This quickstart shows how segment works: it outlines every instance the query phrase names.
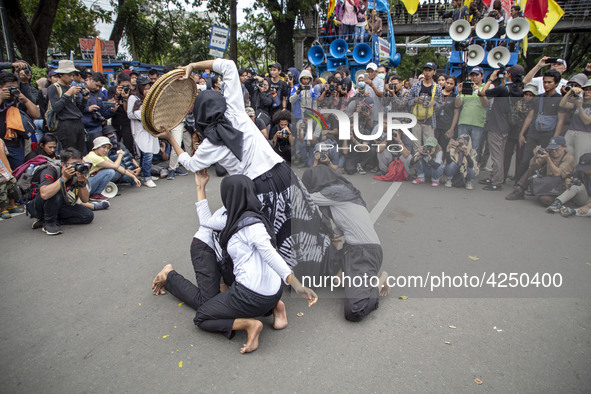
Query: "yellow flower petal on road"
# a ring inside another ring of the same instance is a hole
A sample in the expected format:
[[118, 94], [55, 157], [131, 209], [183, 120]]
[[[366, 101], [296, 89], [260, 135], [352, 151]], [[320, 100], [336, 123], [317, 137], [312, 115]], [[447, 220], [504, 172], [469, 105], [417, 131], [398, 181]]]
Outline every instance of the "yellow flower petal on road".
[[181, 306], [185, 303], [183, 302], [181, 302], [177, 305], [180, 306]]
[[475, 256], [468, 256], [471, 260], [476, 261], [480, 260], [479, 259], [479, 257]]
[[299, 317], [303, 316], [304, 314], [302, 312], [298, 312], [297, 315]]
[[476, 384], [481, 385], [483, 384], [483, 381], [478, 378], [475, 378], [474, 381]]
[[179, 368], [182, 368], [183, 366], [183, 361], [179, 361], [178, 364]]
[[162, 338], [164, 339], [168, 337], [169, 337], [168, 333], [166, 336], [165, 334]]
[[409, 298], [406, 296], [399, 296], [400, 301], [401, 300], [405, 300]]

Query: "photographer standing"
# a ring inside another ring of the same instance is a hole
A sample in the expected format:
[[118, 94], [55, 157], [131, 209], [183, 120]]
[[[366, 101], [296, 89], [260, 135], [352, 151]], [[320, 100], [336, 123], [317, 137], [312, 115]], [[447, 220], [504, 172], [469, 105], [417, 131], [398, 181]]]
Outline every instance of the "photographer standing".
[[583, 84], [582, 88], [574, 87], [570, 88], [560, 102], [560, 107], [570, 109], [575, 109], [569, 128], [565, 136], [569, 153], [573, 154], [576, 161], [585, 153], [591, 152], [591, 79]]
[[417, 117], [417, 124], [412, 130], [413, 135], [418, 138], [415, 142], [415, 147], [417, 147], [425, 142], [429, 137], [434, 137], [436, 128], [435, 105], [442, 103], [442, 88], [433, 80], [437, 67], [433, 62], [427, 62], [423, 68], [424, 79], [415, 83], [410, 90], [408, 97], [409, 105], [412, 105], [412, 113]]
[[31, 225], [33, 229], [42, 228], [47, 235], [57, 235], [63, 232], [58, 225], [58, 221], [62, 224], [87, 224], [93, 221], [94, 213], [89, 209], [76, 202], [78, 198], [84, 203], [89, 203], [89, 193], [87, 177], [90, 166], [82, 162], [82, 152], [70, 147], [60, 152], [61, 165], [49, 164], [43, 169], [39, 171], [39, 178], [36, 174], [32, 177], [39, 180], [38, 190], [34, 191], [34, 199], [27, 204], [27, 210], [33, 218], [39, 219]]
[[70, 86], [73, 80], [74, 73], [79, 71], [74, 66], [74, 62], [67, 60], [60, 60], [58, 69], [55, 70], [58, 75], [58, 81], [57, 85], [51, 85], [48, 89], [48, 98], [59, 122], [57, 126], [56, 134], [61, 144], [63, 149], [73, 147], [82, 152], [85, 146], [85, 130], [82, 121], [83, 114], [82, 113], [85, 109], [88, 96], [81, 95], [82, 87], [78, 86]]
[[291, 164], [292, 147], [295, 143], [295, 137], [292, 132], [290, 123], [292, 116], [290, 112], [285, 110], [277, 112], [273, 118], [273, 122], [275, 125], [271, 130], [269, 136], [272, 142], [273, 150], [287, 162]]
[[108, 90], [108, 100], [114, 100], [117, 105], [117, 108], [112, 118], [112, 125], [117, 131], [117, 135], [129, 152], [135, 155], [134, 141], [132, 133], [130, 120], [127, 115], [127, 104], [131, 89], [131, 79], [126, 73], [122, 72], [117, 75], [117, 86], [111, 86]]
[[111, 98], [110, 103], [110, 108], [105, 105], [102, 89], [107, 82], [102, 73], [93, 72], [88, 77], [86, 81], [86, 87], [89, 92], [87, 104], [82, 120], [87, 132], [86, 148], [89, 153], [93, 148], [93, 143], [94, 139], [102, 135], [103, 123], [114, 115], [118, 108], [119, 104], [115, 102], [115, 98]]
[[291, 95], [289, 100], [292, 105], [294, 118], [297, 120], [301, 119], [303, 110], [308, 109], [316, 109], [316, 95], [314, 91], [311, 87], [312, 76], [310, 72], [306, 70], [303, 70], [299, 77], [299, 84], [293, 86]]
[[271, 110], [273, 103], [273, 97], [269, 89], [269, 81], [259, 76], [255, 75], [246, 81], [245, 86], [248, 92], [249, 92], [251, 105], [255, 111], [257, 119], [262, 119], [266, 126], [268, 132], [271, 121]]

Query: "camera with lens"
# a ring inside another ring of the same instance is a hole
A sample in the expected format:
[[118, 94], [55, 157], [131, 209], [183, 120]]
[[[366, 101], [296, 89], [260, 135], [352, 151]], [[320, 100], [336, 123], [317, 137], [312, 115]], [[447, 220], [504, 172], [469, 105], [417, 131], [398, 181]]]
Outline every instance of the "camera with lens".
[[122, 88], [123, 93], [128, 94], [129, 94], [130, 90], [130, 86], [126, 85], [123, 85]]
[[546, 149], [542, 148], [539, 148], [536, 152], [537, 155], [543, 155], [547, 152]]
[[93, 122], [98, 123], [102, 123], [107, 119], [98, 111], [100, 110], [95, 110], [91, 112], [91, 115]]
[[9, 93], [10, 97], [9, 97], [8, 101], [14, 101], [19, 97], [21, 93], [19, 89], [15, 86], [8, 86], [7, 89]]
[[77, 172], [83, 175], [87, 175], [92, 167], [89, 164], [78, 162], [74, 163], [68, 164], [68, 168], [72, 168]]
[[425, 153], [430, 153], [432, 147], [428, 146], [424, 145], [426, 146], [422, 146], [422, 151]]
[[426, 95], [422, 95], [420, 96], [420, 100], [419, 102], [425, 107], [427, 107], [430, 101], [430, 96]]
[[288, 130], [284, 129], [280, 131], [280, 138], [284, 139], [289, 138], [287, 137], [291, 134], [290, 133]]
[[464, 141], [460, 141], [462, 140], [458, 141], [458, 147], [460, 148], [464, 146]]
[[84, 83], [82, 83], [78, 86], [81, 88], [80, 92], [84, 98], [90, 94], [90, 91], [88, 89], [86, 84]]
[[263, 82], [258, 82], [257, 85], [259, 89], [263, 88], [264, 84]]
[[310, 85], [300, 85], [300, 89], [303, 90], [310, 90]]
[[571, 186], [581, 186], [582, 184], [582, 183], [581, 179], [574, 177], [571, 182]]
[[326, 152], [321, 152], [320, 155], [320, 161], [324, 161], [328, 160], [328, 156]]
[[388, 86], [390, 90], [393, 90], [395, 88], [395, 84], [391, 83], [389, 83]]
[[[571, 91], [572, 87], [571, 85], [566, 85], [564, 88], [565, 93]], [[579, 93], [579, 94], [572, 95], [572, 97], [578, 99], [582, 98], [582, 94]]]
[[331, 93], [335, 92], [337, 88], [336, 85], [330, 84], [329, 87], [329, 92], [331, 92]]
[[474, 90], [473, 87], [474, 84], [473, 83], [470, 79], [468, 79], [464, 81], [462, 85], [462, 95], [472, 95]]
[[498, 63], [499, 68], [498, 70], [498, 74], [497, 74], [499, 78], [504, 78], [505, 76], [506, 68], [504, 64]]

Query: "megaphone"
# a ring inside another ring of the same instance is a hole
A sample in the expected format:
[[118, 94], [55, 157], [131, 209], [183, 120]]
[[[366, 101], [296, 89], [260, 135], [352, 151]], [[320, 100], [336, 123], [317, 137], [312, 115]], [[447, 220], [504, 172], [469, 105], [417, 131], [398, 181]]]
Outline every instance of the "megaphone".
[[490, 39], [494, 37], [497, 33], [499, 28], [499, 24], [494, 18], [490, 17], [485, 17], [477, 23], [475, 31], [478, 37], [482, 39]]
[[511, 20], [508, 24], [506, 28], [506, 35], [508, 39], [515, 40], [520, 40], [526, 37], [529, 31], [529, 23], [525, 18], [521, 17], [517, 18]]
[[401, 56], [400, 53], [396, 53], [394, 56], [392, 63], [392, 67], [395, 68], [397, 68], [400, 64], [401, 60]]
[[118, 191], [118, 188], [116, 184], [112, 182], [109, 182], [106, 186], [102, 193], [105, 197], [109, 198], [113, 198], [117, 195]]
[[310, 63], [317, 66], [324, 62], [325, 57], [325, 53], [323, 49], [320, 45], [315, 45], [310, 48], [308, 52], [308, 59]]
[[349, 58], [346, 57], [342, 58], [328, 58], [327, 61], [327, 70], [332, 72], [336, 71], [339, 66], [343, 66], [343, 65], [348, 67], [348, 59]]
[[484, 61], [485, 57], [485, 53], [484, 48], [479, 45], [470, 45], [467, 49], [467, 57], [466, 61], [467, 65], [471, 67], [476, 66], [480, 64]]
[[455, 41], [461, 41], [465, 40], [470, 36], [471, 30], [470, 23], [465, 20], [461, 19], [452, 23], [450, 27], [449, 34], [451, 38]]
[[353, 60], [359, 64], [365, 64], [369, 63], [372, 58], [373, 54], [373, 50], [368, 44], [364, 43], [360, 43], [355, 46], [352, 53]]
[[495, 68], [499, 68], [499, 64], [506, 65], [510, 61], [511, 57], [510, 51], [505, 47], [496, 47], [490, 51], [487, 57], [487, 62], [491, 67]]
[[342, 39], [336, 39], [330, 44], [329, 51], [331, 55], [335, 58], [342, 58], [347, 54], [348, 50], [348, 45], [346, 41]]

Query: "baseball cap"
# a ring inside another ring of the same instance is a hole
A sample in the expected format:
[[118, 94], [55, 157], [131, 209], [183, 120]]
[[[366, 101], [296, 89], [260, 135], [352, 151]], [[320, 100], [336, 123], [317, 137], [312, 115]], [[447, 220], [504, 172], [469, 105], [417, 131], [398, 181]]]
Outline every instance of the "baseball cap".
[[565, 60], [563, 59], [557, 59], [556, 63], [560, 63], [564, 65], [565, 69], [567, 68], [567, 64]]
[[138, 72], [134, 70], [130, 70], [129, 76], [130, 74], [130, 76], [135, 74], [135, 75], [139, 77], [140, 76], [139, 72]]
[[581, 87], [583, 87], [586, 83], [588, 80], [587, 76], [584, 74], [582, 72], [571, 77], [568, 81], [569, 83], [571, 82], [575, 83]]
[[428, 62], [424, 64], [423, 69], [428, 68], [432, 70], [437, 70], [437, 66], [432, 62]]
[[591, 153], [585, 153], [579, 158], [579, 162], [576, 168], [576, 171], [586, 171], [591, 170]]
[[116, 133], [116, 131], [115, 127], [111, 125], [107, 125], [102, 128], [102, 132], [103, 136], [105, 136], [112, 133]]
[[367, 63], [366, 70], [371, 69], [375, 71], [377, 71], [377, 65], [374, 63], [372, 62], [368, 64]]
[[143, 76], [139, 76], [136, 81], [136, 84], [139, 85], [145, 85], [150, 84], [153, 82], [147, 77]]
[[545, 148], [548, 149], [556, 149], [560, 147], [561, 146], [565, 146], [566, 144], [566, 142], [565, 137], [561, 136], [555, 136], [551, 138], [547, 147]]
[[538, 88], [537, 84], [533, 83], [529, 83], [527, 84], [526, 84], [524, 89], [523, 92], [529, 92], [533, 94], [534, 95], [538, 95]]
[[476, 66], [478, 67], [474, 67], [470, 72], [470, 74], [474, 73], [484, 75], [484, 70], [480, 67]]
[[279, 70], [282, 70], [282, 67], [280, 63], [276, 62], [274, 63], [269, 66], [269, 69], [273, 67]]
[[525, 70], [524, 69], [521, 65], [517, 64], [514, 65], [507, 68], [507, 72], [509, 72], [510, 73], [512, 77], [517, 77], [522, 76], [525, 74]]
[[246, 107], [245, 110], [248, 116], [255, 116], [255, 112], [253, 108], [251, 107]]
[[49, 77], [53, 76], [57, 74], [55, 69], [51, 68], [53, 69], [49, 69], [47, 73], [48, 77]]
[[428, 137], [425, 141], [424, 145], [426, 146], [435, 147], [437, 146], [437, 140], [433, 137]]

